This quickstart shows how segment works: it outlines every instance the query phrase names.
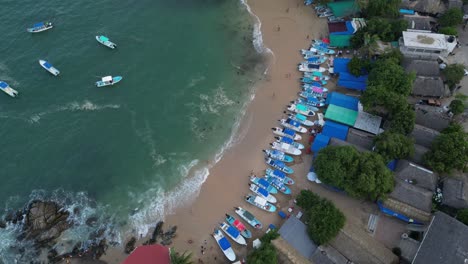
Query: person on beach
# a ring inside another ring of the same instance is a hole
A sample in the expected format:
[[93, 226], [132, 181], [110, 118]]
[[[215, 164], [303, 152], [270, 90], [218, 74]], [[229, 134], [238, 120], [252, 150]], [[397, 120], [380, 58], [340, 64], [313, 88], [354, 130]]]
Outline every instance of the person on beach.
[[280, 30], [280, 26], [277, 26], [277, 30], [279, 33]]

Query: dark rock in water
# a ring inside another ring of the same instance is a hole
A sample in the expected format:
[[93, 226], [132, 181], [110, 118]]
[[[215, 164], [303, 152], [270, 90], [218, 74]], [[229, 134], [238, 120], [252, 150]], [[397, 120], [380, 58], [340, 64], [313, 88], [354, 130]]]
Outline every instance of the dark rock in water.
[[73, 212], [73, 214], [78, 216], [79, 214], [80, 216], [81, 211], [79, 207], [74, 207]]
[[70, 227], [70, 225], [67, 220], [69, 215], [67, 211], [62, 211], [60, 206], [54, 202], [42, 201], [32, 201], [29, 205], [26, 215], [26, 220], [24, 228], [27, 237], [25, 238], [35, 240], [37, 244], [46, 244], [56, 239], [62, 232]]
[[129, 254], [135, 249], [136, 239], [137, 238], [133, 237], [126, 243], [124, 252], [127, 254]]
[[172, 240], [169, 238], [167, 239], [165, 239], [161, 241], [161, 245], [167, 246], [168, 245], [172, 244]]
[[164, 223], [163, 221], [159, 221], [156, 225], [156, 226], [152, 234], [151, 239], [152, 240], [156, 241], [158, 236], [162, 235], [163, 231], [162, 228]]
[[5, 220], [6, 222], [10, 222], [14, 224], [15, 224], [22, 221], [24, 217], [22, 211], [19, 210], [15, 212], [13, 211], [8, 212], [6, 216], [5, 215]]
[[58, 253], [55, 249], [52, 249], [48, 252], [47, 257], [50, 260], [48, 261], [52, 261], [55, 258], [57, 257]]
[[86, 221], [86, 225], [92, 227], [94, 227], [98, 220], [99, 219], [95, 216], [91, 216], [93, 217], [89, 217]]
[[0, 228], [6, 228], [6, 222], [2, 220], [1, 222], [0, 220]]

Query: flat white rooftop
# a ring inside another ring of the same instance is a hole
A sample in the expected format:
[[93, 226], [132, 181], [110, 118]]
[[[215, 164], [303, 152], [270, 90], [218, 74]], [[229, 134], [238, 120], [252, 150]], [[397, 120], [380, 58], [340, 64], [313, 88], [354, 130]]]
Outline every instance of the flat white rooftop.
[[441, 50], [445, 50], [448, 48], [447, 41], [444, 34], [439, 34], [433, 33], [415, 32], [403, 31], [403, 37], [404, 45], [408, 47], [419, 48], [430, 49]]

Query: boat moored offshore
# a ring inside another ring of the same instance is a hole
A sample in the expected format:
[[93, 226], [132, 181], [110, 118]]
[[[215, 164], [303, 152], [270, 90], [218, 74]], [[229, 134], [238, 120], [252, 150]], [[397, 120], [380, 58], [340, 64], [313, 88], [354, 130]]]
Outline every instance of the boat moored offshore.
[[4, 92], [10, 96], [13, 97], [17, 97], [19, 93], [8, 85], [6, 82], [2, 81], [0, 81], [0, 90]]
[[46, 70], [50, 73], [55, 76], [58, 76], [60, 73], [60, 71], [53, 66], [47, 61], [43, 60], [39, 60], [39, 64]]
[[37, 33], [45, 31], [50, 29], [54, 27], [53, 26], [51, 22], [38, 22], [40, 23], [35, 23], [31, 28], [27, 28], [27, 31], [31, 33]]
[[104, 78], [103, 76], [101, 80], [96, 82], [96, 86], [99, 87], [107, 86], [109, 85], [113, 85], [121, 81], [124, 78], [121, 76], [113, 76], [115, 77], [109, 76], [105, 76]]
[[114, 49], [118, 46], [115, 43], [111, 42], [109, 38], [105, 36], [101, 35], [100, 36], [96, 36], [96, 40], [103, 45], [109, 48]]

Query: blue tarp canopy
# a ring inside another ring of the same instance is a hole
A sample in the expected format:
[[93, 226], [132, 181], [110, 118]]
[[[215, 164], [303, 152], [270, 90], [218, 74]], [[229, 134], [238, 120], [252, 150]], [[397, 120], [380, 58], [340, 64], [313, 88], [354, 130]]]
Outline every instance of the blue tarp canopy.
[[240, 232], [235, 228], [231, 226], [229, 226], [226, 231], [229, 234], [235, 238], [237, 238], [240, 234]]
[[336, 92], [332, 92], [327, 95], [326, 104], [329, 105], [331, 104], [353, 110], [358, 111], [358, 105], [359, 101], [357, 98], [340, 93]]
[[45, 62], [44, 65], [44, 66], [49, 69], [53, 66], [48, 62]]
[[36, 23], [32, 26], [35, 27], [43, 27], [44, 26], [44, 22], [38, 22], [40, 23]]
[[351, 89], [356, 90], [362, 91], [366, 90], [367, 84], [367, 80], [368, 76], [366, 75], [361, 76], [357, 77], [349, 73], [343, 72], [339, 75], [338, 83], [336, 83], [340, 86]]
[[348, 72], [348, 70], [347, 66], [351, 59], [347, 58], [335, 58], [333, 62], [334, 66], [334, 72], [338, 74], [340, 74], [343, 72]]
[[218, 242], [223, 251], [231, 247], [230, 243], [229, 242], [226, 238], [227, 237], [222, 237], [224, 238], [221, 238]]
[[423, 224], [421, 222], [417, 221], [406, 216], [402, 214], [396, 212], [386, 207], [379, 201], [377, 204], [381, 212], [382, 212], [390, 216], [396, 217], [396, 218], [401, 220], [407, 223], [419, 224]]
[[399, 9], [399, 11], [401, 14], [405, 14], [414, 15], [415, 13], [415, 11], [414, 10], [406, 9]]
[[349, 127], [345, 125], [339, 124], [335, 122], [328, 120], [327, 119], [324, 126], [321, 134], [322, 134], [329, 137], [330, 138], [336, 138], [345, 141], [347, 137]]
[[311, 147], [312, 153], [313, 151], [315, 156], [321, 149], [326, 147], [328, 144], [330, 140], [330, 137], [327, 136], [322, 134], [318, 134], [313, 143]]
[[257, 191], [259, 192], [257, 193], [259, 193], [266, 197], [269, 195], [269, 192], [265, 189], [261, 187], [259, 187]]

